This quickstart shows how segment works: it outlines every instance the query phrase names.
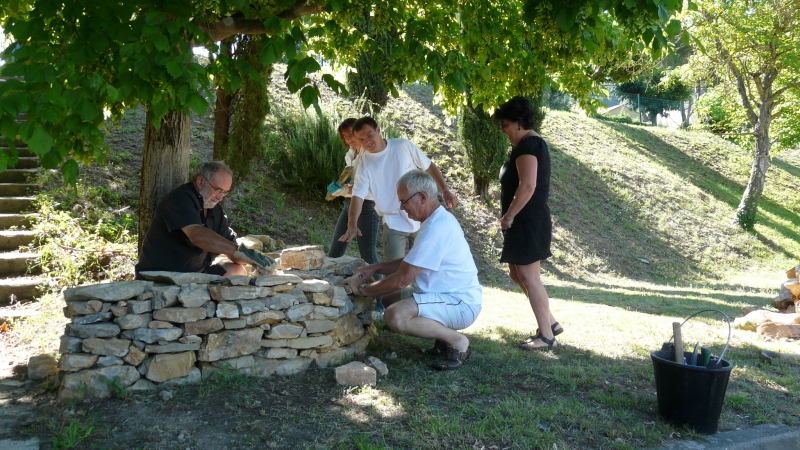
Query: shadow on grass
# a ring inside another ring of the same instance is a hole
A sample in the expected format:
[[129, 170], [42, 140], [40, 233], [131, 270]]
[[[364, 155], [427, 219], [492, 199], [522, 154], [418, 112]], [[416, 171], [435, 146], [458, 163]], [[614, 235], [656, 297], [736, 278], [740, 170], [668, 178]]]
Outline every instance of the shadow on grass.
[[[632, 143], [631, 148], [663, 165], [676, 174], [682, 174], [685, 179], [728, 205], [735, 210], [738, 206], [744, 191], [744, 187], [683, 152], [645, 129], [618, 123], [602, 122], [607, 126], [617, 131], [627, 140]], [[789, 210], [763, 195], [759, 202], [759, 212], [756, 221], [786, 238], [796, 242], [800, 241], [800, 232], [795, 228], [791, 228], [777, 222], [763, 213], [767, 212], [784, 219], [789, 223], [800, 223], [800, 216], [797, 212]], [[760, 233], [755, 233], [759, 240], [772, 250], [793, 259], [800, 259], [800, 255], [779, 245]], [[797, 176], [798, 169], [784, 163], [775, 165]]]
[[773, 165], [778, 168], [782, 170], [797, 178], [800, 178], [800, 167], [787, 161], [782, 158], [778, 157], [774, 157], [772, 160]]
[[[605, 180], [579, 160], [563, 151], [556, 145], [550, 145], [553, 170], [550, 205], [555, 228], [560, 228], [564, 237], [575, 241], [569, 244], [570, 248], [583, 249], [601, 260], [605, 272], [617, 273], [624, 277], [650, 280], [677, 279], [698, 271], [697, 265], [678, 251], [661, 232], [648, 227], [637, 220], [635, 211], [629, 204], [630, 200], [624, 199], [610, 189]], [[640, 258], [646, 258], [651, 264], [644, 264]], [[571, 209], [564, 209], [564, 205], [572, 205]]]
[[[283, 449], [310, 448], [364, 449], [459, 448], [614, 448], [625, 449], [658, 447], [677, 433], [684, 438], [696, 437], [690, 430], [677, 429], [658, 418], [652, 363], [647, 354], [655, 349], [640, 349], [628, 356], [614, 358], [565, 344], [551, 350], [526, 352], [513, 345], [524, 336], [516, 329], [497, 327], [488, 330], [491, 336], [468, 334], [474, 354], [461, 369], [439, 373], [428, 368], [435, 359], [421, 351], [432, 346], [430, 341], [384, 332], [368, 347], [367, 354], [377, 356], [389, 366], [389, 374], [378, 378], [376, 387], [342, 387], [335, 383], [332, 369], [311, 369], [290, 377], [253, 378], [235, 375], [170, 390], [176, 395], [166, 402], [155, 393], [135, 396], [132, 400], [111, 399], [86, 402], [78, 408], [92, 414], [79, 420], [102, 423], [85, 442], [88, 447], [113, 448], [121, 443], [126, 448], [260, 448]], [[720, 431], [751, 425], [753, 420], [774, 420], [796, 425], [800, 419], [792, 398], [763, 375], [790, 376], [779, 366], [760, 369], [750, 356], [754, 350], [731, 348], [729, 357], [746, 360], [748, 371], [733, 374], [729, 392], [735, 394], [723, 408]], [[53, 404], [40, 409], [32, 433], [49, 440], [47, 422], [65, 420], [63, 405]], [[773, 411], [764, 410], [763, 405], [773, 406]], [[394, 352], [396, 359], [383, 356]]]

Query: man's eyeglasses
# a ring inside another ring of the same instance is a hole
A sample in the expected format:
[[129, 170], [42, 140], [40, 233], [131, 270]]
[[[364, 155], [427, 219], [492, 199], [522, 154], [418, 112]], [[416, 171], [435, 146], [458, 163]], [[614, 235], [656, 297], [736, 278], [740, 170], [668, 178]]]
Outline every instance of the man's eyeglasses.
[[417, 192], [406, 199], [400, 201], [400, 205], [403, 206], [414, 197], [420, 193], [422, 192]]
[[203, 176], [204, 180], [214, 189], [213, 192], [216, 195], [220, 195], [224, 196], [228, 195], [231, 191], [226, 191], [213, 185], [205, 176]]

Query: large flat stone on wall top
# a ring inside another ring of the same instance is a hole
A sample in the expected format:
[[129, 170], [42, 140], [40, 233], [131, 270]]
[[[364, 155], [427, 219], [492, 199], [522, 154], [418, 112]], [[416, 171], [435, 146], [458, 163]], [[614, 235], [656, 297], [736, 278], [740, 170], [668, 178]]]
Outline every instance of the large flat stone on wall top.
[[67, 302], [78, 300], [90, 300], [94, 299], [109, 302], [125, 300], [137, 297], [144, 292], [147, 287], [151, 283], [147, 281], [122, 281], [65, 289], [64, 293], [64, 297]]
[[217, 275], [201, 273], [191, 273], [160, 271], [147, 271], [139, 273], [149, 280], [161, 282], [170, 283], [177, 285], [182, 285], [194, 283], [199, 284], [206, 284], [214, 282], [220, 282], [224, 281], [224, 277]]
[[194, 351], [187, 351], [186, 352], [174, 354], [158, 354], [151, 360], [147, 371], [146, 377], [152, 381], [161, 383], [165, 381], [190, 375], [196, 359]]
[[269, 296], [273, 294], [272, 290], [268, 287], [256, 286], [209, 286], [209, 291], [212, 298], [217, 301], [246, 300]]
[[255, 286], [275, 286], [290, 283], [295, 283], [293, 284], [301, 283], [303, 280], [299, 277], [295, 275], [261, 275], [255, 279]]
[[281, 253], [281, 269], [315, 270], [322, 266], [325, 257], [325, 253], [321, 245], [310, 245], [285, 249]]
[[261, 346], [261, 341], [264, 331], [259, 328], [248, 329], [209, 334], [205, 340], [205, 347], [198, 352], [198, 359], [201, 361], [214, 361], [248, 355], [256, 352]]

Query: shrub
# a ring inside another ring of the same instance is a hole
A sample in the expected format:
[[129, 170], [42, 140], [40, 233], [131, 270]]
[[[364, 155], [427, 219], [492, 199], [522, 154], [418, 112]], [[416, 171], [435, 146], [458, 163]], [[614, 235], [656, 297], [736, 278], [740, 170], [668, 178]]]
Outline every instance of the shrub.
[[285, 185], [297, 190], [303, 194], [322, 193], [330, 182], [337, 179], [344, 167], [344, 156], [347, 149], [339, 140], [336, 129], [341, 119], [337, 116], [329, 117], [324, 113], [320, 116], [304, 113], [294, 116], [282, 116], [277, 119], [277, 128], [285, 146], [284, 151], [277, 154], [274, 161]]
[[488, 187], [491, 181], [497, 179], [500, 168], [505, 160], [508, 147], [508, 139], [501, 131], [493, 119], [485, 112], [481, 106], [475, 107], [469, 105], [461, 108], [458, 118], [458, 137], [460, 142], [464, 147], [468, 159], [469, 169], [473, 177], [474, 192], [485, 202], [488, 198]]

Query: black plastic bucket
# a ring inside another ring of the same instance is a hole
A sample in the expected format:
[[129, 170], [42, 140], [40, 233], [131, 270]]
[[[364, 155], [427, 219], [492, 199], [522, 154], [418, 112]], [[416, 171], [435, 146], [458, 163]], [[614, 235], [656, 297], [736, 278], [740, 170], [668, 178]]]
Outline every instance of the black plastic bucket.
[[[733, 365], [729, 362], [722, 359], [727, 348], [727, 343], [720, 358], [712, 357], [707, 367], [681, 364], [674, 361], [674, 350], [665, 349], [651, 353], [654, 369], [659, 415], [672, 424], [678, 426], [688, 426], [702, 434], [713, 434], [717, 432], [719, 419], [726, 391]], [[692, 352], [684, 352], [685, 360], [692, 361]], [[729, 342], [730, 338], [730, 323], [728, 319], [729, 329]], [[686, 319], [683, 323], [689, 320], [693, 315]]]

